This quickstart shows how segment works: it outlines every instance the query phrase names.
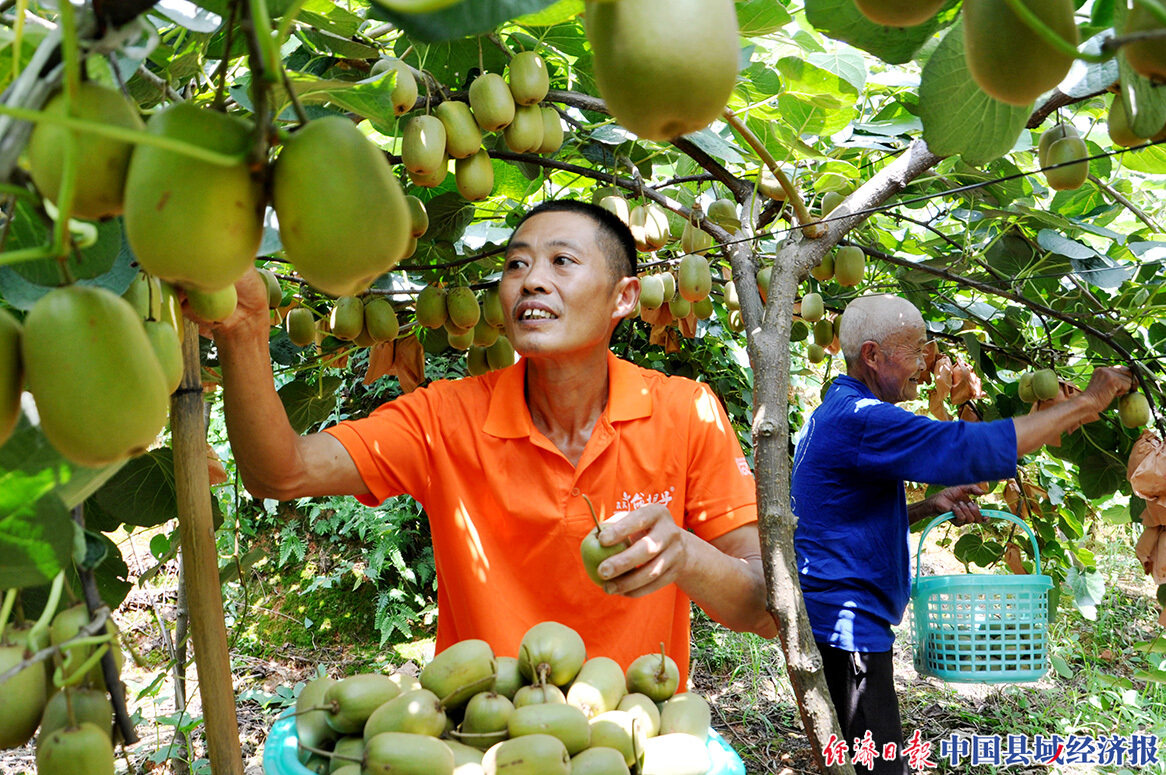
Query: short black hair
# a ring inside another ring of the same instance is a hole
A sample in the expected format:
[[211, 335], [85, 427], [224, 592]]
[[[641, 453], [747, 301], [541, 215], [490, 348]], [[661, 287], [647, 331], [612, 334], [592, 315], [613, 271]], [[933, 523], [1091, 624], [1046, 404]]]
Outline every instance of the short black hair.
[[625, 277], [634, 277], [637, 272], [637, 256], [635, 240], [628, 226], [618, 216], [599, 206], [588, 202], [566, 199], [544, 202], [533, 208], [522, 217], [515, 228], [515, 233], [530, 218], [539, 214], [551, 212], [564, 212], [578, 214], [588, 218], [598, 226], [597, 242], [605, 254], [614, 279], [618, 280]]

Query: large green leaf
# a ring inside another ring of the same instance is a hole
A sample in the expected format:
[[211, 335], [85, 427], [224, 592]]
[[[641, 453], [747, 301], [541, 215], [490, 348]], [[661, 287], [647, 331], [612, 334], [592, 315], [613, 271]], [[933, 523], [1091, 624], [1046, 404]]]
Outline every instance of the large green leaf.
[[103, 486], [91, 497], [100, 509], [121, 523], [143, 527], [153, 527], [178, 517], [177, 497], [175, 487], [173, 454], [171, 448], [159, 448], [129, 461]]
[[53, 448], [38, 427], [32, 425], [26, 417], [22, 416], [8, 441], [0, 449], [0, 489], [12, 486], [23, 477], [41, 478], [46, 476], [54, 484], [55, 492], [68, 509], [80, 504], [124, 464], [120, 462], [100, 468], [91, 468], [78, 466], [66, 460]]
[[767, 35], [777, 31], [791, 21], [791, 16], [781, 3], [773, 0], [737, 0], [736, 7], [739, 28], [741, 36], [746, 38]]
[[558, 0], [543, 10], [521, 16], [514, 20], [517, 24], [535, 27], [547, 27], [559, 24], [573, 18], [584, 11], [584, 0]]
[[369, 15], [392, 22], [411, 38], [425, 42], [436, 42], [454, 40], [488, 32], [504, 22], [539, 11], [553, 4], [556, 0], [462, 0], [448, 8], [431, 13], [413, 14], [392, 11], [374, 2], [371, 7]]
[[338, 36], [351, 37], [357, 33], [363, 21], [361, 17], [331, 0], [306, 0], [297, 17], [297, 21], [312, 25], [320, 30], [326, 31]]
[[301, 380], [296, 380], [288, 383], [279, 389], [278, 393], [293, 427], [297, 433], [304, 433], [325, 420], [332, 414], [336, 405], [336, 393], [343, 381], [337, 376], [322, 376], [316, 384]]
[[1154, 146], [1135, 151], [1125, 153], [1121, 158], [1125, 167], [1133, 171], [1151, 174], [1166, 174], [1166, 144], [1159, 144]]
[[857, 8], [853, 0], [806, 0], [805, 7], [806, 18], [813, 27], [826, 36], [841, 41], [868, 52], [890, 64], [901, 64], [910, 61], [940, 26], [939, 17], [916, 27], [906, 28], [896, 28], [879, 25], [867, 19]]
[[430, 73], [443, 84], [447, 84], [456, 91], [467, 88], [470, 74], [479, 67], [479, 61], [486, 72], [504, 72], [507, 62], [506, 55], [495, 46], [480, 44], [478, 39], [457, 40], [431, 43], [414, 42], [403, 36], [395, 43], [395, 53], [409, 63]]
[[1075, 567], [1070, 567], [1066, 580], [1074, 596], [1074, 602], [1083, 617], [1091, 621], [1096, 620], [1097, 616], [1096, 608], [1103, 598], [1105, 591], [1105, 581], [1101, 574], [1095, 569], [1090, 568], [1083, 571]]
[[986, 164], [1010, 151], [1025, 127], [1030, 111], [1028, 107], [1007, 105], [985, 94], [971, 77], [964, 55], [964, 42], [961, 25], [957, 24], [949, 30], [924, 68], [919, 93], [919, 110], [923, 125], [923, 138], [933, 152], [942, 156], [960, 155], [967, 163], [976, 166]]
[[38, 476], [11, 476], [7, 474], [0, 478], [0, 589], [21, 588], [48, 583], [67, 563], [72, 552], [74, 531], [70, 512], [52, 490], [54, 483], [50, 470]]
[[[71, 254], [65, 263], [70, 276], [77, 280], [96, 278], [111, 271], [122, 250], [123, 244], [121, 219], [117, 218], [93, 224], [97, 234], [93, 244]], [[13, 221], [5, 247], [9, 250], [37, 247], [46, 244], [49, 238], [49, 227], [28, 200], [22, 198], [17, 200]], [[31, 283], [47, 286], [55, 286], [62, 283], [61, 269], [55, 259], [40, 260], [15, 264], [13, 269]]]

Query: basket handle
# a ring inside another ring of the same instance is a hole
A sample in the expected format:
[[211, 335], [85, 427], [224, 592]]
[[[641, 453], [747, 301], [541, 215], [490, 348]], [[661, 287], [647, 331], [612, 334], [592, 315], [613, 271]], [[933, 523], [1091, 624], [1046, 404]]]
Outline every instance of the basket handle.
[[[1027, 534], [1032, 544], [1035, 562], [1034, 567], [1035, 572], [1040, 574], [1040, 554], [1035, 535], [1031, 528], [1023, 521], [1011, 513], [994, 509], [980, 509], [981, 513], [987, 517], [1005, 519], [1019, 525]], [[920, 537], [916, 553], [915, 571], [915, 581], [918, 582], [920, 571], [920, 557], [923, 544], [928, 533], [937, 525], [955, 518], [954, 513], [949, 511], [934, 518], [924, 529]]]

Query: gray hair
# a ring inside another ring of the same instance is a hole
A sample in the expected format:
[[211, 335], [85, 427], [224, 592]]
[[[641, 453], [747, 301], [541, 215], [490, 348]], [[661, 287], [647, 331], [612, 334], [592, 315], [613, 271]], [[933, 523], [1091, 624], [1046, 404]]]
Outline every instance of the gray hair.
[[868, 340], [882, 345], [887, 338], [906, 327], [920, 327], [924, 325], [921, 313], [912, 303], [905, 299], [888, 294], [861, 296], [850, 302], [845, 309], [839, 331], [840, 344], [846, 363], [850, 365], [858, 360], [862, 344]]

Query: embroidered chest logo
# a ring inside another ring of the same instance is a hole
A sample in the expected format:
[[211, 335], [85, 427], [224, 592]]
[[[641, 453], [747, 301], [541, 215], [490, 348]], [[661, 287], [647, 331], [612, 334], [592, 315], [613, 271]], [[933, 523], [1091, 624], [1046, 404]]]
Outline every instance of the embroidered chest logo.
[[674, 498], [675, 487], [669, 487], [666, 491], [654, 493], [632, 493], [624, 492], [621, 499], [615, 505], [616, 511], [631, 511], [650, 504], [659, 504], [667, 508]]

